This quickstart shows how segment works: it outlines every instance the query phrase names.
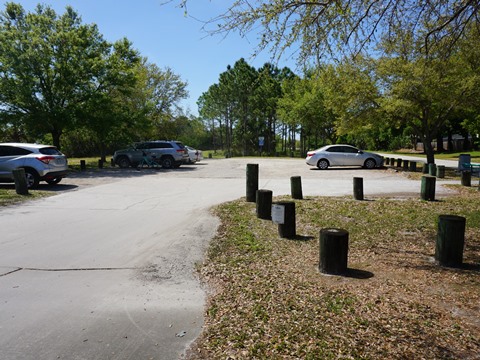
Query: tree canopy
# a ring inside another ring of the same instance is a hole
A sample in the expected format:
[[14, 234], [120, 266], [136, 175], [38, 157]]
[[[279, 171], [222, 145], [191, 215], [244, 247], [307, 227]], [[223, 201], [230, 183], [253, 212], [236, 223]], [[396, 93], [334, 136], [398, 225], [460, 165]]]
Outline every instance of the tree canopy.
[[[479, 25], [480, 0], [440, 0], [434, 1], [412, 0], [378, 0], [374, 1], [348, 0], [301, 1], [296, 0], [235, 0], [226, 12], [213, 17], [205, 24], [205, 30], [211, 33], [227, 33], [235, 31], [244, 36], [253, 31], [259, 33], [258, 50], [271, 49], [275, 56], [280, 56], [289, 48], [298, 53], [300, 60], [324, 58], [328, 55], [338, 58], [341, 53], [357, 54], [366, 49], [372, 50], [372, 45], [386, 38], [395, 37], [398, 29], [415, 34], [416, 38], [422, 41], [426, 52], [440, 42], [448, 39], [450, 48], [464, 32], [467, 25], [472, 24]], [[176, 0], [187, 12], [189, 0]]]
[[154, 137], [162, 121], [169, 121], [179, 113], [178, 103], [187, 96], [186, 83], [169, 68], [162, 69], [143, 58], [128, 39], [124, 38], [112, 43], [106, 41], [95, 24], [83, 24], [80, 15], [68, 5], [63, 14], [58, 14], [48, 5], [38, 5], [33, 12], [27, 13], [20, 4], [8, 2], [0, 15], [0, 128], [12, 140], [43, 139], [48, 133], [54, 145], [60, 148], [62, 135], [66, 134], [95, 142], [104, 159], [107, 145]]

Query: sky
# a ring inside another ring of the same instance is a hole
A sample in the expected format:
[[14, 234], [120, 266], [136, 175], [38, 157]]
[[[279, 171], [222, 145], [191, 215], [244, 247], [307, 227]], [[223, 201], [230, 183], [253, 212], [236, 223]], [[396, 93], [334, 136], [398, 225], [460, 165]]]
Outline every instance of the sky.
[[[100, 32], [107, 41], [113, 42], [125, 37], [133, 43], [133, 47], [151, 62], [162, 68], [169, 67], [188, 84], [189, 97], [181, 104], [188, 113], [198, 115], [197, 100], [212, 85], [218, 82], [219, 75], [226, 70], [228, 65], [232, 65], [242, 57], [252, 66], [259, 68], [266, 62], [272, 61], [270, 53], [264, 52], [256, 57], [252, 57], [257, 43], [257, 37], [252, 33], [245, 39], [234, 33], [230, 33], [227, 37], [206, 35], [201, 29], [203, 24], [200, 20], [208, 20], [222, 13], [233, 0], [188, 0], [188, 16], [185, 16], [184, 10], [178, 7], [179, 0], [164, 4], [167, 0], [24, 0], [11, 0], [22, 5], [26, 11], [33, 12], [38, 3], [49, 5], [59, 14], [63, 14], [68, 5], [78, 12], [85, 24], [97, 24]], [[289, 66], [294, 71], [294, 64], [278, 63], [279, 67]], [[7, 1], [2, 0], [2, 12]]]

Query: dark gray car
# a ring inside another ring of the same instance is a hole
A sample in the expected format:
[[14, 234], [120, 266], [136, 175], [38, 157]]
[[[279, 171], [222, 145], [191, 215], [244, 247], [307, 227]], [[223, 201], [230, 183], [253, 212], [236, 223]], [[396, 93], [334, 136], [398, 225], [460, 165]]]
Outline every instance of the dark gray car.
[[131, 148], [119, 150], [116, 151], [113, 156], [113, 162], [122, 168], [135, 167], [141, 162], [143, 157], [147, 156], [152, 159], [164, 168], [178, 168], [183, 164], [188, 162], [189, 157], [188, 152], [184, 145], [180, 141], [164, 140], [156, 140], [154, 141], [149, 141], [136, 143]]

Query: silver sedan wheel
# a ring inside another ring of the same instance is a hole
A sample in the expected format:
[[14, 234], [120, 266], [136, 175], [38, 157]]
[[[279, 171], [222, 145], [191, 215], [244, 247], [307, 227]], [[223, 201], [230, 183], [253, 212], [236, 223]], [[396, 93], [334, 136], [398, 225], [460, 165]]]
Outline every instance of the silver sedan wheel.
[[322, 170], [326, 170], [328, 167], [329, 166], [329, 162], [325, 159], [322, 159], [318, 161], [317, 166], [318, 168]]
[[365, 168], [370, 169], [372, 169], [376, 167], [376, 163], [375, 160], [371, 159], [367, 159], [364, 164]]

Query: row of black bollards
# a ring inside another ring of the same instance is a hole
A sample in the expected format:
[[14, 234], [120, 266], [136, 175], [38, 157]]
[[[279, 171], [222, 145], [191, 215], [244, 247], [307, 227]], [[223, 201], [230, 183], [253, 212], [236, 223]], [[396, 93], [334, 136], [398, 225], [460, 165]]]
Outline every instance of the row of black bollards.
[[[85, 171], [86, 169], [86, 161], [84, 160], [80, 160], [80, 169], [81, 171]], [[99, 169], [103, 169], [104, 168], [104, 164], [105, 162], [101, 159], [99, 159], [97, 163]], [[112, 158], [110, 161], [110, 165], [111, 167], [115, 167], [115, 164]]]
[[[413, 172], [417, 172], [417, 162], [399, 158], [395, 159], [396, 158], [390, 158], [386, 157], [385, 160], [385, 165], [394, 168], [400, 168], [404, 171]], [[445, 165], [437, 165], [433, 163], [427, 164], [429, 163], [423, 163], [422, 168], [422, 173], [427, 174], [431, 176], [435, 176], [438, 178], [445, 178]]]
[[[295, 201], [290, 201], [272, 202], [273, 194], [272, 190], [258, 189], [259, 169], [258, 164], [247, 164], [246, 198], [248, 202], [256, 201], [256, 216], [261, 219], [269, 220], [278, 225], [278, 233], [281, 238], [291, 239], [296, 237], [296, 220]], [[341, 275], [347, 273], [348, 253], [348, 231], [342, 229], [328, 228], [320, 230], [319, 261], [319, 271], [326, 274]], [[303, 199], [301, 180], [301, 176], [293, 176], [291, 179], [291, 194], [293, 199]], [[354, 181], [354, 193], [356, 198], [363, 199], [363, 178], [357, 178]], [[254, 192], [256, 197], [251, 196]]]
[[[258, 189], [258, 164], [247, 164], [247, 201], [251, 201], [251, 194], [255, 192], [256, 212], [258, 218], [272, 221], [278, 225], [278, 233], [281, 238], [296, 238], [296, 228], [295, 201], [272, 202], [273, 194], [272, 190]], [[435, 259], [440, 266], [457, 267], [462, 266], [465, 238], [465, 231], [466, 219], [460, 216], [452, 215], [440, 215], [438, 221], [438, 229], [435, 250]], [[319, 271], [326, 274], [343, 275], [347, 273], [348, 267], [349, 234], [347, 230], [335, 228], [328, 228], [320, 230], [319, 255]], [[433, 201], [435, 197], [435, 176], [422, 176], [421, 199]], [[302, 199], [301, 177], [291, 177], [291, 186], [292, 198]], [[354, 199], [363, 201], [363, 178], [354, 178]]]

